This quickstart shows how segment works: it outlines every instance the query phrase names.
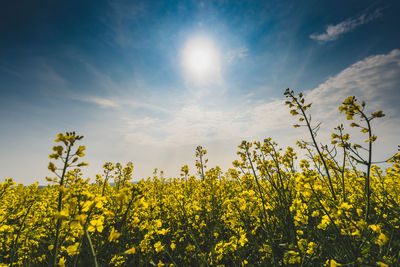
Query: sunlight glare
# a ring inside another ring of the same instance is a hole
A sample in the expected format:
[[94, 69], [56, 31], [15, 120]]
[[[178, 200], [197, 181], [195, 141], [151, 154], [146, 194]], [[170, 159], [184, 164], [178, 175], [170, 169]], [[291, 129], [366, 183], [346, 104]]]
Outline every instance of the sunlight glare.
[[185, 46], [183, 50], [183, 68], [186, 73], [190, 75], [190, 78], [200, 81], [210, 78], [214, 76], [218, 75], [220, 69], [219, 54], [217, 49], [211, 39], [201, 36], [200, 36], [189, 39]]

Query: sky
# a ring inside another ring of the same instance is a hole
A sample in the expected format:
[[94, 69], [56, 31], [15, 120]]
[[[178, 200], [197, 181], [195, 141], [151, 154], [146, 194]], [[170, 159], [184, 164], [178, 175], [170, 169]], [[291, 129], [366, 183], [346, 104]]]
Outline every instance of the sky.
[[[305, 128], [293, 128], [294, 121], [284, 103], [283, 91], [287, 88], [304, 93], [308, 101], [313, 103], [311, 111], [314, 120], [322, 123], [317, 139], [322, 143], [329, 143], [329, 137], [334, 128], [342, 122], [348, 129], [344, 115], [339, 113], [338, 107], [346, 97], [352, 95], [367, 102], [367, 111], [383, 110], [386, 116], [373, 122], [372, 127], [378, 138], [374, 146], [374, 160], [382, 160], [396, 153], [400, 134], [400, 2], [396, 1], [319, 1], [258, 1], [254, 0], [230, 1], [88, 1], [21, 0], [2, 2], [0, 10], [0, 180], [10, 177], [19, 183], [30, 184], [37, 181], [46, 185], [45, 176], [52, 176], [47, 167], [54, 140], [58, 132], [75, 131], [84, 137], [79, 143], [86, 146], [85, 161], [90, 164], [82, 170], [87, 178], [101, 172], [104, 162], [134, 162], [134, 180], [151, 176], [155, 167], [164, 171], [166, 177], [178, 177], [182, 165], [189, 164], [191, 174], [195, 173], [195, 147], [201, 145], [207, 149], [208, 168], [220, 166], [224, 171], [231, 167], [241, 140], [255, 141], [270, 137], [282, 147], [295, 146], [296, 140], [309, 138]], [[359, 132], [351, 132], [355, 140], [363, 140]]]

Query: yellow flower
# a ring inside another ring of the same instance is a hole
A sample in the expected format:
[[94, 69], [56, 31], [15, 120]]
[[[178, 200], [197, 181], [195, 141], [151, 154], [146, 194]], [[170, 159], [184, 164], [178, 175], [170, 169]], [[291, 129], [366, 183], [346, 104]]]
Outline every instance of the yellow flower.
[[374, 242], [377, 244], [380, 246], [381, 246], [387, 242], [388, 240], [388, 238], [385, 234], [381, 233], [379, 234], [381, 235], [379, 235], [377, 240]]
[[53, 172], [55, 172], [57, 169], [55, 165], [53, 164], [55, 163], [49, 162], [48, 169]]
[[356, 223], [358, 227], [360, 227], [362, 229], [366, 229], [367, 227], [367, 223], [362, 219]]
[[94, 202], [92, 201], [86, 201], [83, 205], [82, 211], [85, 212], [89, 211], [89, 210], [92, 206]]
[[355, 229], [351, 234], [352, 236], [356, 236], [360, 237], [361, 235], [359, 230], [357, 229]]
[[176, 245], [173, 241], [170, 246], [172, 251], [175, 250], [176, 246]]
[[346, 202], [343, 202], [340, 207], [340, 208], [344, 210], [348, 210], [352, 208], [352, 205], [350, 205]]
[[154, 244], [154, 247], [157, 253], [158, 253], [163, 250], [164, 246], [162, 245], [160, 241], [158, 241], [158, 242]]
[[132, 221], [132, 226], [134, 226], [140, 222], [140, 219], [138, 217], [134, 217]]
[[376, 262], [377, 265], [381, 267], [388, 267], [390, 266], [384, 263], [379, 261], [380, 262]]
[[115, 227], [112, 227], [108, 239], [109, 242], [112, 242], [118, 239], [120, 235], [121, 234], [117, 232], [114, 228]]
[[187, 251], [185, 252], [191, 252], [195, 251], [195, 246], [193, 245], [187, 245], [185, 250]]
[[4, 232], [11, 228], [11, 227], [7, 225], [4, 225], [0, 227], [0, 232]]
[[338, 263], [333, 259], [329, 260], [327, 260], [325, 264], [325, 266], [335, 267], [343, 265], [339, 263]]
[[369, 229], [370, 227], [374, 232], [379, 233], [381, 232], [381, 229], [379, 225], [369, 225]]
[[72, 221], [70, 225], [71, 227], [71, 229], [79, 229], [81, 225], [79, 221], [75, 220], [73, 221]]
[[320, 211], [317, 210], [313, 211], [311, 215], [313, 217], [315, 217], [319, 216], [319, 212]]
[[162, 224], [162, 221], [158, 219], [156, 221], [155, 219], [155, 224], [156, 228], [161, 228]]
[[93, 220], [91, 221], [89, 226], [88, 229], [89, 232], [93, 232], [95, 231], [102, 232], [104, 227], [103, 224], [103, 222], [99, 219], [95, 220]]
[[240, 237], [239, 242], [238, 240], [239, 245], [243, 247], [247, 242], [249, 240], [246, 238], [246, 234], [242, 234]]
[[69, 255], [71, 256], [77, 254], [78, 252], [79, 243], [76, 243], [73, 245], [68, 246], [66, 250]]
[[133, 247], [129, 249], [124, 252], [126, 254], [134, 254], [135, 252], [136, 251], [134, 245]]
[[330, 222], [330, 221], [329, 217], [326, 215], [325, 214], [322, 218], [321, 223], [316, 227], [319, 229], [325, 230], [329, 224]]
[[61, 259], [60, 257], [59, 263], [58, 263], [60, 267], [65, 267], [65, 264], [66, 260], [63, 256]]
[[157, 233], [161, 235], [164, 235], [170, 231], [167, 229], [160, 229], [162, 230], [158, 230]]
[[101, 199], [101, 198], [96, 197], [94, 201], [96, 203], [95, 206], [96, 208], [101, 209], [103, 207], [103, 203]]
[[300, 239], [298, 242], [298, 244], [300, 251], [304, 252], [305, 248], [307, 245], [307, 240], [303, 239]]
[[60, 212], [56, 212], [54, 215], [55, 218], [58, 219], [64, 219], [68, 218], [69, 214], [68, 210], [66, 209], [61, 210]]
[[359, 217], [361, 217], [362, 216], [363, 210], [358, 208], [357, 210], [356, 208], [356, 211]]
[[305, 233], [301, 230], [297, 230], [296, 233], [297, 231], [297, 235], [301, 236], [302, 235]]
[[76, 216], [76, 220], [80, 222], [81, 225], [85, 224], [85, 223], [87, 216], [88, 215], [82, 214]]
[[315, 251], [317, 247], [317, 244], [313, 242], [311, 242], [308, 244], [308, 248], [306, 252], [306, 253], [311, 255], [314, 254]]
[[76, 155], [80, 157], [83, 157], [85, 155], [83, 151], [86, 149], [85, 146], [81, 146], [83, 145], [79, 146], [76, 152]]
[[285, 256], [286, 259], [289, 264], [297, 264], [301, 262], [301, 258], [299, 254], [299, 252], [295, 251], [291, 251], [293, 250], [289, 251], [288, 251]]

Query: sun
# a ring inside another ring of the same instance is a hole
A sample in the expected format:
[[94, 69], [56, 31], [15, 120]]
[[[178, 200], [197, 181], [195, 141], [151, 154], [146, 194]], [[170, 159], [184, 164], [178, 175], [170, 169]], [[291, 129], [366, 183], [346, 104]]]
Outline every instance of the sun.
[[204, 36], [197, 36], [189, 39], [186, 43], [183, 49], [182, 58], [183, 68], [185, 72], [190, 78], [195, 80], [200, 81], [211, 78], [219, 74], [220, 68], [220, 59], [219, 52], [217, 48], [212, 39], [208, 38]]

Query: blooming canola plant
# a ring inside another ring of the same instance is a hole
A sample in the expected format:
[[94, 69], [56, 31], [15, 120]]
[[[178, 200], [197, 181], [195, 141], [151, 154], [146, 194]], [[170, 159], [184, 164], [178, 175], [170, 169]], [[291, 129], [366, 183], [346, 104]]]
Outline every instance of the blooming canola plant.
[[201, 266], [218, 265], [235, 266], [322, 265], [395, 266], [400, 264], [400, 152], [389, 158], [384, 168], [372, 163], [373, 143], [377, 138], [373, 133], [371, 121], [384, 116], [382, 111], [367, 113], [365, 102], [359, 103], [355, 97], [348, 97], [339, 109], [352, 122], [350, 126], [359, 129], [366, 137], [362, 145], [355, 143], [341, 124], [335, 129], [330, 146], [319, 146], [316, 139], [316, 127], [311, 124], [309, 112], [311, 105], [306, 103], [304, 96], [287, 89], [285, 94], [291, 114], [300, 120], [294, 127], [305, 127], [311, 137], [311, 142], [298, 141], [298, 146], [306, 152], [307, 158], [298, 160], [295, 150], [290, 147], [283, 151], [270, 137], [261, 142], [243, 142], [239, 145], [238, 158], [224, 174], [219, 167], [206, 169], [206, 150], [199, 146], [196, 150], [197, 179], [185, 165], [179, 178], [165, 179], [162, 172], [155, 171], [153, 176], [131, 184], [134, 167], [131, 162], [125, 166], [108, 162], [93, 183], [83, 178], [82, 169], [87, 164], [81, 161], [86, 147], [76, 145], [83, 137], [71, 132], [57, 135], [48, 167], [55, 177], [47, 177], [48, 185], [39, 189], [37, 183], [26, 187], [8, 178], [0, 186], [0, 266]]

